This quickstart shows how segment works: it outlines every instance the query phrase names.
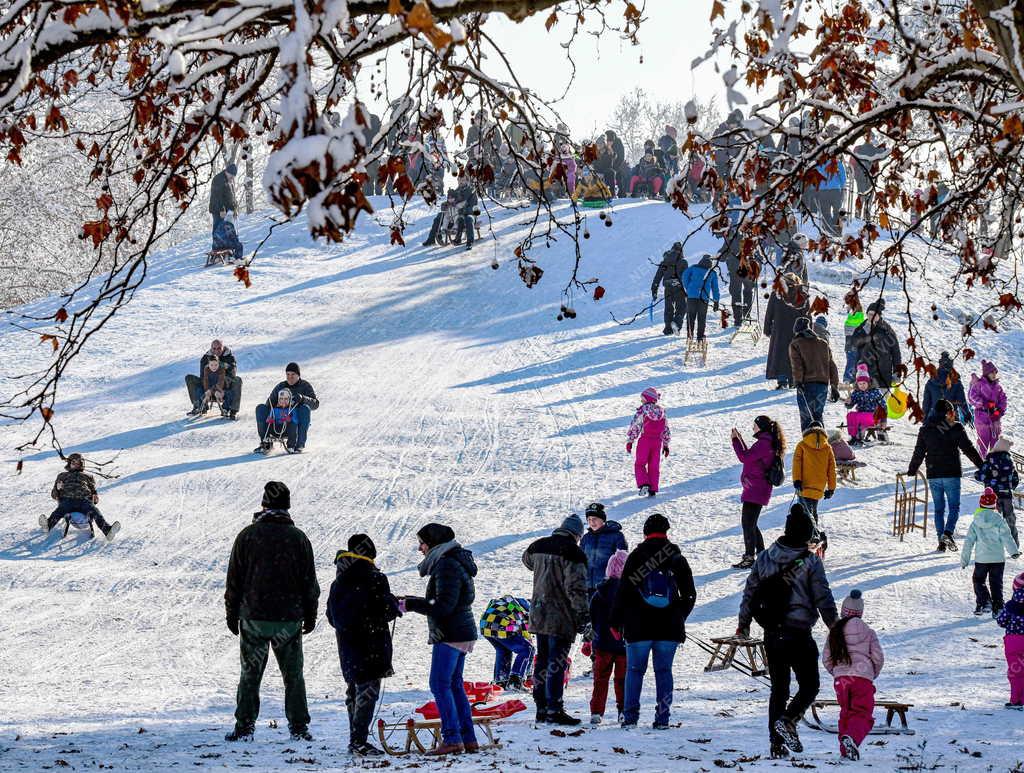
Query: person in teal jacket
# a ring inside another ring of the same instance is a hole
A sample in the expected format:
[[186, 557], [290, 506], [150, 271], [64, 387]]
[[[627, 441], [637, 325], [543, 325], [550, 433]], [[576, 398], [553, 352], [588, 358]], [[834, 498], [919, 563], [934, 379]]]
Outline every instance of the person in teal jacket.
[[705, 252], [698, 263], [688, 267], [683, 274], [683, 285], [686, 296], [687, 338], [693, 338], [696, 323], [696, 338], [701, 341], [705, 339], [706, 318], [709, 302], [713, 301], [715, 312], [719, 310], [720, 293], [717, 273], [712, 256]]
[[997, 495], [991, 488], [986, 488], [980, 499], [980, 506], [975, 512], [974, 520], [968, 531], [961, 555], [961, 567], [967, 569], [973, 549], [975, 560], [975, 567], [972, 579], [976, 598], [975, 614], [979, 616], [989, 611], [995, 618], [1004, 607], [1003, 578], [1006, 554], [1015, 559], [1020, 555], [1019, 549], [1004, 518], [996, 511]]

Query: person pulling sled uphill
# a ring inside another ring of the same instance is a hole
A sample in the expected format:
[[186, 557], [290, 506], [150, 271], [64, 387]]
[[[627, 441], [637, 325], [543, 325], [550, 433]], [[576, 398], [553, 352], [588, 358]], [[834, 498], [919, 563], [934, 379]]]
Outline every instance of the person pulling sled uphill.
[[717, 273], [714, 267], [714, 259], [709, 253], [704, 253], [697, 264], [688, 267], [683, 274], [683, 282], [686, 299], [686, 322], [687, 338], [695, 338], [699, 341], [705, 340], [706, 317], [709, 303], [713, 302], [715, 312], [719, 310], [720, 293]]
[[681, 242], [675, 242], [670, 249], [664, 253], [651, 285], [652, 302], [657, 299], [659, 283], [664, 287], [664, 323], [663, 334], [668, 335], [680, 332], [686, 313], [686, 295], [683, 285], [683, 276], [689, 266], [683, 255], [683, 250]]
[[[235, 356], [229, 347], [223, 345], [220, 340], [216, 339], [211, 343], [209, 350], [200, 358], [199, 376], [188, 374], [184, 377], [192, 407], [189, 415], [201, 415], [208, 388], [203, 379], [209, 379], [207, 373], [210, 360], [215, 359], [219, 362], [218, 370], [223, 376], [223, 384], [221, 388], [223, 399], [219, 399], [222, 417], [235, 419], [240, 406], [242, 383], [242, 379], [237, 376], [237, 365]], [[218, 375], [211, 371], [212, 375]]]
[[108, 524], [96, 506], [99, 497], [93, 476], [84, 472], [84, 460], [80, 453], [72, 453], [67, 457], [65, 472], [58, 474], [51, 492], [51, 497], [58, 502], [58, 506], [49, 516], [39, 515], [39, 525], [47, 533], [60, 521], [66, 519], [69, 526], [91, 531], [94, 523], [110, 542], [122, 527], [118, 521]]
[[[299, 364], [292, 362], [286, 366], [286, 380], [274, 387], [266, 403], [257, 406], [256, 410], [257, 430], [261, 439], [261, 445], [256, 449], [257, 453], [268, 453], [272, 446], [272, 441], [268, 435], [268, 424], [273, 425], [277, 417], [285, 415], [272, 410], [275, 408], [291, 408], [288, 424], [294, 426], [295, 434], [294, 443], [289, 446], [290, 452], [301, 453], [305, 448], [308, 430], [311, 420], [311, 411], [316, 410], [320, 404], [311, 384], [300, 377]], [[287, 390], [290, 402], [283, 406], [280, 394], [281, 390]]]
[[627, 435], [626, 452], [632, 454], [634, 442], [638, 442], [634, 469], [639, 496], [655, 496], [659, 488], [660, 476], [660, 456], [668, 457], [671, 433], [664, 410], [658, 403], [661, 394], [651, 386], [641, 393], [642, 404], [637, 409], [631, 422]]

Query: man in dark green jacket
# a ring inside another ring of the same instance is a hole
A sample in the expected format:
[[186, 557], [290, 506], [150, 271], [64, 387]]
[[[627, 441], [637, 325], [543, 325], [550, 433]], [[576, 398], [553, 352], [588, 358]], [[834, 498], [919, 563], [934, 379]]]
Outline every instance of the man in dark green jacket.
[[254, 515], [252, 523], [236, 536], [229, 563], [225, 591], [226, 623], [232, 633], [240, 636], [241, 673], [236, 696], [235, 729], [225, 737], [227, 741], [251, 740], [259, 710], [259, 688], [267, 662], [269, 649], [273, 648], [285, 685], [285, 709], [292, 740], [313, 740], [308, 730], [309, 718], [303, 672], [302, 634], [312, 633], [316, 622], [320, 590], [316, 576], [312, 547], [306, 535], [294, 525], [289, 513], [290, 493], [285, 483], [270, 481], [265, 486], [261, 511]]

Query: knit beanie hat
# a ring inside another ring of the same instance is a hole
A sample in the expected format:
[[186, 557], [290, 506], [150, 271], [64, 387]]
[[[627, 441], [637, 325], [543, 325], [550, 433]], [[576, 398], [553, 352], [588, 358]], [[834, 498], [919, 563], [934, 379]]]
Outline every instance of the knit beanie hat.
[[864, 603], [862, 596], [862, 592], [858, 589], [853, 589], [843, 602], [840, 615], [844, 618], [855, 617], [863, 617]]
[[581, 538], [585, 530], [583, 522], [577, 514], [573, 513], [564, 519], [560, 526], [560, 530], [567, 531], [574, 535], [577, 539]]
[[644, 536], [648, 536], [652, 534], [662, 534], [667, 532], [670, 528], [670, 524], [667, 518], [663, 515], [659, 513], [654, 513], [646, 519], [643, 528], [643, 532]]
[[881, 298], [869, 304], [866, 310], [869, 313], [873, 312], [879, 315], [881, 315], [885, 308], [885, 300]]
[[814, 318], [813, 325], [818, 328], [827, 329], [828, 325], [827, 317], [823, 315], [819, 315]]
[[437, 523], [429, 523], [423, 527], [416, 533], [419, 540], [430, 548], [436, 547], [436, 546], [455, 539], [455, 533], [451, 528], [445, 525]]
[[653, 387], [649, 387], [640, 394], [643, 401], [651, 403], [656, 402], [660, 399], [660, 393]]
[[864, 381], [870, 383], [870, 378], [868, 366], [864, 363], [857, 364], [855, 380], [857, 382]]
[[767, 415], [761, 415], [755, 418], [754, 423], [759, 431], [771, 431], [772, 427], [775, 422]]
[[933, 414], [938, 417], [944, 417], [953, 410], [953, 406], [948, 400], [940, 399], [934, 405], [933, 410]]
[[981, 507], [990, 509], [995, 507], [997, 503], [997, 495], [990, 487], [986, 487], [979, 500]]
[[290, 492], [287, 486], [283, 482], [273, 481], [266, 483], [262, 500], [262, 507], [269, 509], [286, 510], [290, 509]]
[[953, 369], [953, 361], [948, 351], [944, 351], [940, 353], [939, 364], [939, 369], [947, 371], [947, 372]]
[[813, 534], [813, 524], [804, 504], [797, 502], [792, 505], [785, 523], [784, 538], [787, 543], [793, 545], [803, 545], [810, 541]]
[[809, 329], [810, 325], [810, 320], [806, 317], [800, 317], [795, 320], [793, 330], [794, 334], [799, 334]]
[[377, 557], [377, 551], [371, 538], [367, 534], [358, 533], [350, 536], [347, 544], [348, 552], [368, 558], [373, 559]]
[[603, 504], [599, 502], [593, 502], [587, 506], [585, 513], [586, 517], [597, 517], [604, 521], [607, 521], [607, 514]]
[[286, 365], [285, 372], [287, 373], [291, 372], [297, 374], [295, 375], [300, 375], [300, 369], [298, 364], [294, 362], [291, 362]]
[[628, 551], [620, 549], [615, 551], [609, 559], [605, 571], [605, 576], [609, 578], [621, 578], [626, 560], [628, 556]]
[[1014, 591], [1024, 588], [1024, 571], [1013, 580], [1012, 587]]
[[237, 165], [233, 162], [228, 164], [225, 168], [226, 173], [232, 177], [236, 176], [237, 172]]
[[983, 377], [988, 377], [998, 372], [998, 368], [992, 361], [982, 360], [981, 367], [982, 365], [982, 373]]

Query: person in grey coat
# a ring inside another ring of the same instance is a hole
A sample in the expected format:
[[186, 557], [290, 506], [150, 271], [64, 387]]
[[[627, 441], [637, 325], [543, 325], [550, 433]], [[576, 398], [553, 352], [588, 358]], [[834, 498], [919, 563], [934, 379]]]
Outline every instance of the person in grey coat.
[[683, 274], [689, 266], [683, 255], [683, 250], [681, 242], [675, 242], [670, 250], [666, 251], [654, 277], [651, 287], [652, 301], [657, 299], [659, 283], [664, 287], [664, 324], [663, 335], [669, 335], [678, 332], [682, 327], [686, 310], [686, 295], [682, 282]]
[[789, 347], [794, 335], [794, 327], [796, 320], [809, 314], [809, 300], [805, 286], [795, 274], [785, 274], [786, 290], [783, 296], [773, 292], [766, 308], [763, 330], [764, 334], [769, 337], [769, 346], [766, 367], [766, 379], [777, 381], [777, 389], [784, 389], [794, 386], [792, 369], [789, 354]]
[[740, 237], [735, 228], [730, 234], [721, 251], [720, 258], [724, 258], [728, 270], [733, 322], [734, 327], [740, 327], [750, 314], [753, 304], [756, 281], [761, 266], [753, 255], [741, 262], [740, 249]]
[[581, 633], [588, 639], [590, 635], [589, 597], [587, 591], [587, 559], [578, 544], [584, 532], [584, 524], [577, 514], [570, 514], [551, 535], [535, 541], [525, 551], [522, 558], [524, 565], [533, 572], [533, 592], [530, 611], [530, 629], [536, 640], [537, 655], [535, 664], [533, 697], [536, 705], [538, 723], [577, 725], [581, 721], [566, 714], [563, 705], [564, 675], [567, 668], [569, 651], [576, 634]]
[[[786, 757], [789, 752], [800, 753], [803, 749], [796, 731], [796, 724], [815, 699], [819, 691], [818, 650], [811, 632], [820, 616], [829, 628], [838, 618], [837, 609], [822, 562], [807, 546], [814, 533], [814, 525], [804, 506], [798, 502], [792, 506], [786, 521], [784, 535], [757, 557], [746, 582], [739, 610], [737, 635], [747, 639], [759, 599], [758, 588], [764, 584], [766, 589], [781, 580], [786, 590], [776, 591], [789, 594], [778, 607], [779, 617], [763, 623], [765, 651], [771, 684], [769, 707], [769, 730], [772, 757]], [[796, 675], [798, 693], [790, 699], [791, 672]]]
[[237, 204], [232, 186], [237, 172], [237, 165], [232, 162], [227, 165], [224, 170], [215, 175], [211, 182], [211, 186], [209, 206], [209, 211], [213, 219], [213, 228], [216, 229], [217, 225], [226, 217], [227, 213], [237, 213]]

